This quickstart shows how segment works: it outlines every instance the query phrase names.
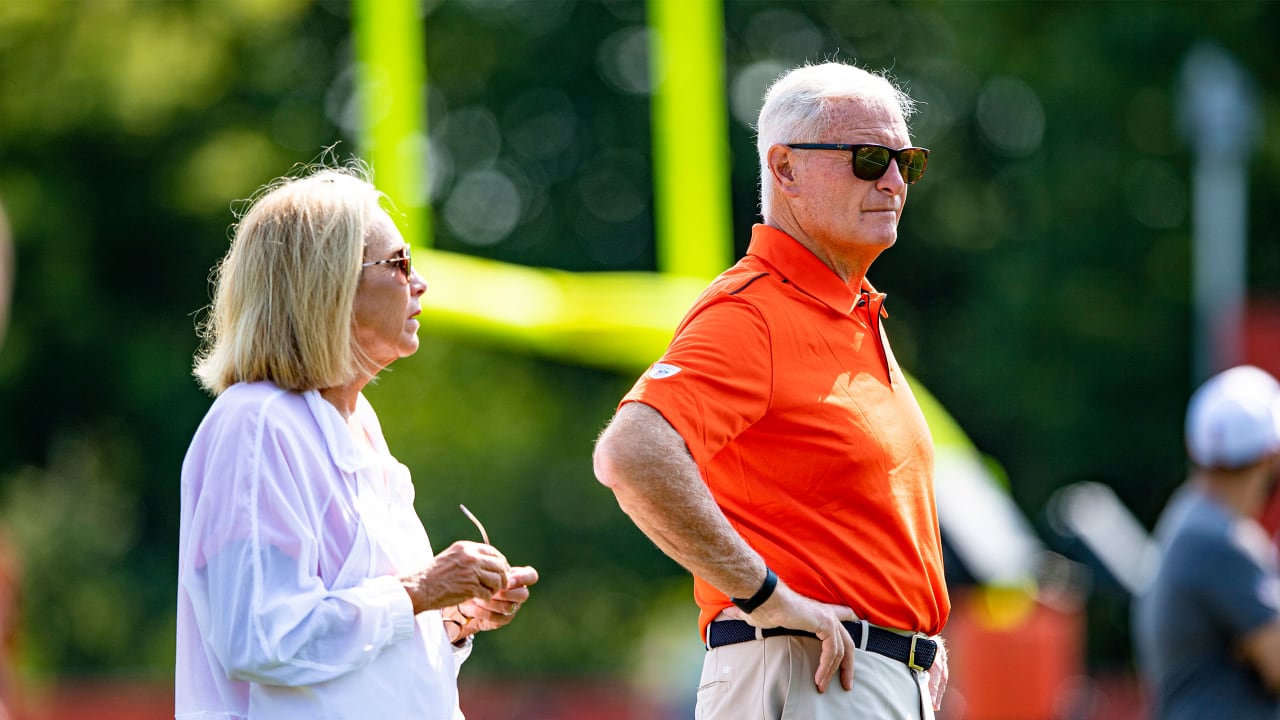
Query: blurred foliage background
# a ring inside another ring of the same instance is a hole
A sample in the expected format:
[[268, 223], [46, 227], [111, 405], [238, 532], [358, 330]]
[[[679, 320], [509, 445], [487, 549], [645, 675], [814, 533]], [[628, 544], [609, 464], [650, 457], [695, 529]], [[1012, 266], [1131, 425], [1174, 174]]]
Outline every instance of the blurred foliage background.
[[[1107, 483], [1147, 526], [1184, 473], [1180, 417], [1190, 385], [1190, 155], [1178, 122], [1180, 64], [1190, 48], [1209, 40], [1232, 54], [1253, 75], [1264, 118], [1276, 118], [1280, 59], [1267, 29], [1280, 26], [1280, 4], [1272, 2], [802, 2], [727, 0], [725, 17], [735, 230], [740, 254], [757, 215], [757, 170], [751, 125], [765, 84], [795, 63], [835, 58], [887, 70], [923, 104], [912, 138], [933, 150], [928, 178], [912, 189], [898, 244], [873, 266], [870, 279], [889, 293], [890, 331], [898, 357], [952, 412], [980, 449], [1003, 465], [1018, 505], [1039, 526], [1053, 490], [1083, 478]], [[0, 522], [24, 559], [20, 666], [27, 675], [165, 675], [172, 671], [179, 466], [191, 435], [210, 402], [190, 376], [197, 318], [209, 299], [208, 272], [226, 250], [233, 202], [337, 141], [339, 155], [358, 153], [349, 5], [343, 0], [54, 0], [0, 3], [0, 196], [12, 224], [16, 263], [12, 316], [0, 350]], [[468, 675], [615, 675], [635, 670], [635, 643], [655, 615], [694, 625], [685, 575], [635, 530], [590, 472], [591, 443], [634, 378], [438, 335], [424, 326], [422, 351], [394, 366], [369, 392], [394, 451], [415, 473], [420, 513], [437, 546], [475, 533], [456, 507], [466, 502], [514, 562], [537, 565], [545, 578], [520, 622], [488, 639], [468, 664]], [[641, 0], [441, 0], [423, 3], [430, 126], [430, 194], [437, 247], [511, 262], [573, 270], [651, 270], [654, 262], [645, 4]], [[1250, 169], [1250, 289], [1265, 298], [1280, 287], [1280, 245], [1274, 236], [1280, 143], [1266, 124]], [[1121, 642], [1094, 648], [1095, 662], [1127, 662]]]

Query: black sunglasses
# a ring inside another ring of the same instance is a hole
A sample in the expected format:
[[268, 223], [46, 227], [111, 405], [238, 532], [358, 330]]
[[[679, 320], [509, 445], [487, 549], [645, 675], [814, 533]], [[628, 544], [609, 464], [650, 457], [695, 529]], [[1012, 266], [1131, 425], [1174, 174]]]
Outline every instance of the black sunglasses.
[[929, 150], [921, 147], [911, 147], [896, 149], [874, 144], [793, 143], [786, 146], [793, 149], [816, 149], [850, 151], [853, 156], [852, 170], [857, 179], [872, 181], [880, 179], [887, 171], [891, 160], [896, 160], [901, 174], [906, 184], [912, 184], [919, 180], [926, 168]]
[[383, 260], [366, 262], [361, 264], [361, 269], [373, 266], [387, 264], [396, 264], [398, 265], [406, 280], [410, 280], [412, 271], [410, 250], [407, 245], [403, 251], [403, 255]]

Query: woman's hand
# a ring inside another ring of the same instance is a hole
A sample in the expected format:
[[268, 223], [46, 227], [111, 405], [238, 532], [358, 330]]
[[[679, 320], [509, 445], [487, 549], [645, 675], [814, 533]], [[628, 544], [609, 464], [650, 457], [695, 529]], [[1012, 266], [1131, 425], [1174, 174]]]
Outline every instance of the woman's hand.
[[487, 598], [475, 598], [444, 612], [444, 623], [449, 627], [449, 640], [455, 644], [462, 642], [467, 636], [486, 630], [496, 630], [516, 618], [516, 613], [529, 597], [529, 585], [538, 582], [538, 571], [524, 565], [524, 568], [512, 568], [508, 587]]
[[510, 623], [522, 605], [530, 596], [529, 586], [536, 583], [539, 578], [536, 570], [528, 566], [510, 568], [508, 586], [488, 597], [477, 597], [459, 605], [456, 610], [462, 619], [462, 628], [459, 634], [453, 638], [455, 642], [474, 632], [493, 630]]
[[456, 606], [473, 598], [490, 598], [531, 583], [513, 585], [511, 576], [513, 572], [503, 554], [491, 545], [459, 540], [434, 557], [430, 565], [419, 571], [399, 578], [412, 601], [415, 614], [429, 610]]

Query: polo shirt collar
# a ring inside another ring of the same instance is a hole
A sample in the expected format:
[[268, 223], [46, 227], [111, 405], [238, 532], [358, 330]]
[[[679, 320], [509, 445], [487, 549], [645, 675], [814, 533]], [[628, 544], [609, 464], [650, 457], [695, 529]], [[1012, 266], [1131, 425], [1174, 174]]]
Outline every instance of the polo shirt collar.
[[776, 228], [763, 224], [757, 224], [753, 226], [751, 239], [747, 253], [763, 260], [778, 271], [784, 278], [839, 313], [846, 314], [853, 312], [862, 293], [869, 293], [876, 305], [880, 304], [884, 297], [864, 278], [860, 287], [855, 290], [807, 248], [788, 234]]

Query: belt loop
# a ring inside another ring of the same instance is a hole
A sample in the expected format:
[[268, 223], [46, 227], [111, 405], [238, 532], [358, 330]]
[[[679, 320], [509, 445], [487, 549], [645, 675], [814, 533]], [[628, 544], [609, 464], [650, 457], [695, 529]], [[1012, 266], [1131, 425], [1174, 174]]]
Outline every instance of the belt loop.
[[861, 622], [861, 640], [859, 648], [865, 650], [869, 650], [869, 633], [870, 623], [865, 620]]
[[763, 636], [762, 628], [758, 626], [754, 626], [755, 639], [760, 640], [764, 639], [764, 634]]

